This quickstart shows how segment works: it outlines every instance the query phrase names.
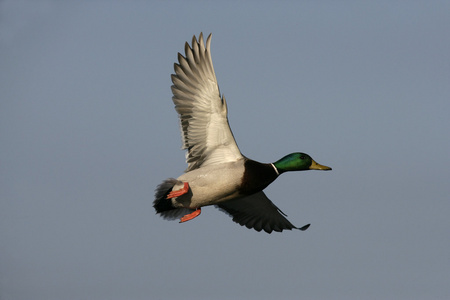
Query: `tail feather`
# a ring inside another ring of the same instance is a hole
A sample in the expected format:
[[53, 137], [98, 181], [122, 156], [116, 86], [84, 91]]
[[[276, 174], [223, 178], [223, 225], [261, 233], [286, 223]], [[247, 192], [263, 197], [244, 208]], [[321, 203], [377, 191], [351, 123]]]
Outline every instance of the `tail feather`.
[[153, 203], [153, 207], [155, 208], [157, 214], [160, 214], [164, 219], [169, 220], [174, 220], [179, 218], [194, 211], [194, 209], [184, 208], [178, 208], [173, 205], [172, 199], [167, 199], [167, 195], [172, 191], [173, 186], [181, 182], [176, 179], [172, 178], [167, 178], [169, 179], [164, 180], [161, 184], [157, 186], [155, 193], [155, 199]]

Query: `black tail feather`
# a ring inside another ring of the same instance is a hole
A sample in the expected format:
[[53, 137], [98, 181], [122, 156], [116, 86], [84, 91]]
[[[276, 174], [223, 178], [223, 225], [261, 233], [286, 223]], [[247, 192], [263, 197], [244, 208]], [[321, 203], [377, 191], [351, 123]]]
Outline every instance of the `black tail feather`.
[[155, 199], [153, 203], [153, 206], [158, 214], [159, 213], [166, 211], [175, 209], [175, 208], [172, 203], [172, 199], [167, 199], [167, 195], [169, 194], [173, 187], [173, 186], [179, 181], [173, 178], [169, 178], [165, 180], [157, 187], [155, 194]]
[[171, 192], [174, 185], [181, 182], [173, 178], [168, 178], [161, 183], [157, 188], [155, 194], [155, 199], [153, 203], [153, 207], [155, 208], [157, 214], [160, 214], [164, 219], [169, 220], [174, 220], [179, 218], [187, 214], [192, 213], [195, 209], [186, 208], [182, 207], [175, 207], [172, 201], [174, 199], [167, 199], [167, 195]]

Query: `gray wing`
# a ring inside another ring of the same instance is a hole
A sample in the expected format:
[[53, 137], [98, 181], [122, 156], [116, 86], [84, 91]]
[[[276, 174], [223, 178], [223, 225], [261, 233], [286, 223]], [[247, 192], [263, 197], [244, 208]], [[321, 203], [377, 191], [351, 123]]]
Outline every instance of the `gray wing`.
[[210, 51], [211, 34], [207, 37], [206, 48], [201, 33], [198, 41], [193, 36], [192, 43], [192, 49], [187, 42], [185, 48], [186, 57], [178, 53], [178, 59], [179, 63], [174, 65], [175, 74], [172, 74], [172, 89], [175, 108], [179, 115], [181, 125], [183, 149], [187, 149], [186, 158], [188, 165], [186, 172], [207, 165], [236, 161], [243, 158], [236, 143], [228, 123], [226, 102], [224, 97], [221, 97], [212, 62]]
[[306, 230], [310, 224], [308, 224], [300, 228], [296, 227], [285, 218], [286, 215], [266, 197], [263, 191], [241, 198], [239, 198], [224, 202], [215, 206], [232, 216], [234, 222], [235, 222], [250, 229], [252, 228], [259, 232], [259, 231], [263, 230], [270, 234], [273, 231], [280, 232], [284, 230], [291, 230], [293, 229]]

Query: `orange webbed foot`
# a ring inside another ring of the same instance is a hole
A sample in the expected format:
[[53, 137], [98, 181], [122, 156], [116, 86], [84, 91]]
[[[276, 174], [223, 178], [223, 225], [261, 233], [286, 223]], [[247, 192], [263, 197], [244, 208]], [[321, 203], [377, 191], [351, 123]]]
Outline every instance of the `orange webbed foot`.
[[180, 224], [181, 223], [191, 220], [195, 218], [201, 214], [201, 208], [197, 208], [195, 211], [182, 217], [180, 220]]
[[179, 190], [172, 191], [168, 194], [166, 198], [168, 199], [177, 197], [187, 193], [189, 189], [189, 185], [188, 182], [184, 182], [184, 187]]

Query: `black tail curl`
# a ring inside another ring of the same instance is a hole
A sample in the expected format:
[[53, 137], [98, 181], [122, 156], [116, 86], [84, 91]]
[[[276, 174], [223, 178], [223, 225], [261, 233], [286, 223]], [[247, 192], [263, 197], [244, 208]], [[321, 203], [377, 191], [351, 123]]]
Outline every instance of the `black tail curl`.
[[172, 191], [173, 186], [179, 181], [173, 178], [169, 178], [165, 180], [161, 183], [161, 184], [157, 186], [155, 193], [155, 199], [153, 203], [153, 207], [155, 208], [157, 214], [158, 213], [162, 213], [162, 212], [171, 210], [175, 209], [175, 208], [172, 203], [172, 199], [167, 199], [167, 195]]
[[173, 187], [178, 183], [183, 183], [173, 178], [168, 178], [161, 183], [157, 188], [155, 194], [155, 199], [153, 203], [153, 207], [155, 208], [157, 214], [158, 214], [162, 217], [167, 220], [174, 220], [179, 218], [187, 214], [191, 213], [196, 209], [192, 209], [183, 207], [176, 207], [173, 203], [173, 199], [167, 199], [167, 195], [171, 192]]

